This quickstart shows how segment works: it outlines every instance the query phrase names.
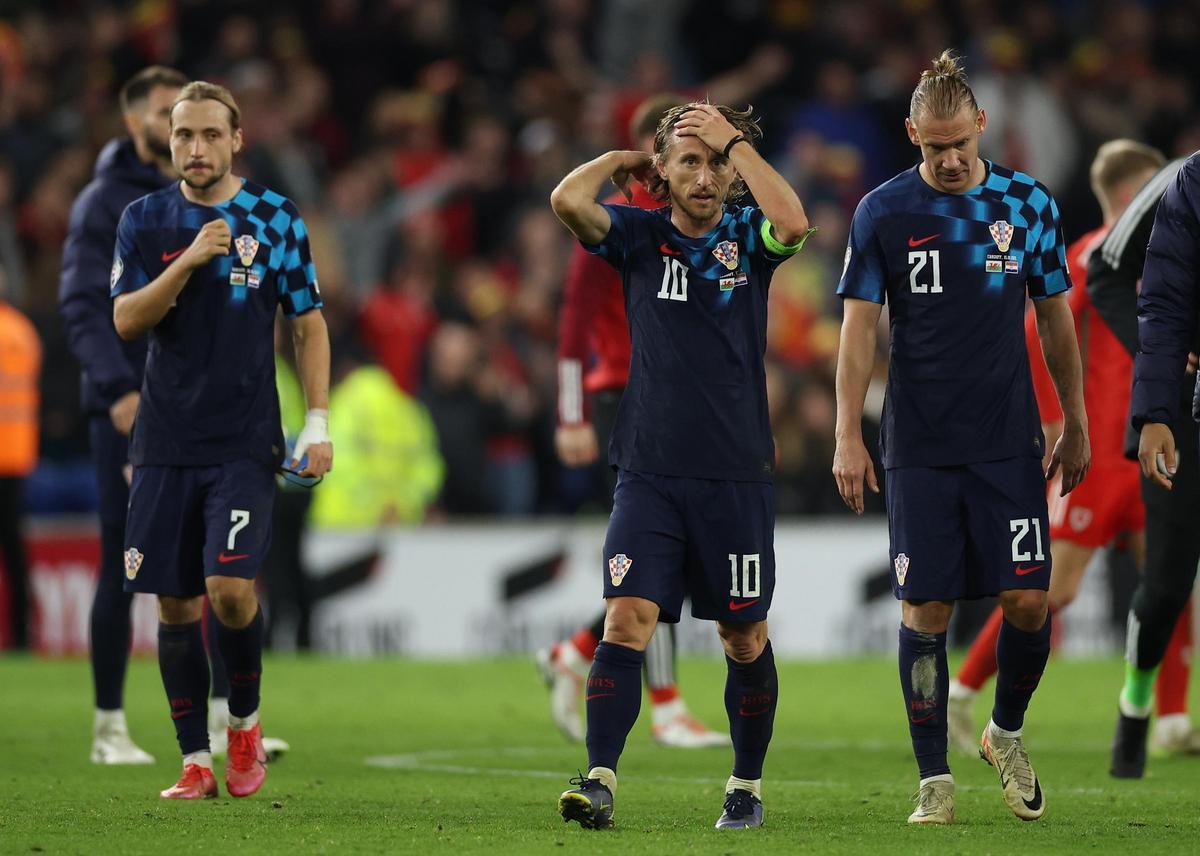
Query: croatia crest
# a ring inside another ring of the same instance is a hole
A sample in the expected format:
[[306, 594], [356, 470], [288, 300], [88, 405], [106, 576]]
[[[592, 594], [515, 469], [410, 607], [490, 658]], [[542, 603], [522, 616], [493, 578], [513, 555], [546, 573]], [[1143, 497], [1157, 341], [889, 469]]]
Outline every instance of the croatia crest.
[[726, 241], [722, 241], [712, 250], [712, 254], [729, 270], [734, 270], [738, 265], [738, 246], [736, 242]]
[[904, 553], [899, 553], [894, 560], [894, 566], [897, 579], [899, 585], [903, 586], [905, 581], [910, 562], [909, 557]]
[[608, 562], [611, 580], [614, 587], [620, 586], [625, 576], [629, 570], [633, 561], [623, 554], [618, 554], [610, 558]]
[[124, 552], [124, 560], [126, 577], [130, 580], [134, 580], [142, 564], [144, 557], [136, 547], [132, 547]]
[[1004, 253], [1008, 252], [1013, 236], [1014, 232], [1013, 227], [1005, 220], [998, 220], [989, 226], [989, 231], [1000, 253]]
[[239, 235], [234, 242], [234, 246], [237, 252], [242, 265], [248, 267], [252, 264], [260, 245], [258, 241], [253, 237], [249, 235]]
[[118, 257], [114, 261], [110, 273], [110, 289], [115, 287], [117, 283], [120, 279], [123, 273], [124, 267], [122, 258]]

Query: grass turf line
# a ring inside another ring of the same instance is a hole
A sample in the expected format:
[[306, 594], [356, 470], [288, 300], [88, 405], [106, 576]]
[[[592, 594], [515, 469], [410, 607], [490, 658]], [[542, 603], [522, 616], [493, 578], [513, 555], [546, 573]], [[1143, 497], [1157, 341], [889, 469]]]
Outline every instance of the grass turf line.
[[[1194, 796], [1200, 789], [1200, 758], [1151, 759], [1146, 780], [1116, 782], [1106, 772], [1121, 672], [1119, 661], [1052, 661], [1027, 720], [1027, 742], [1047, 794], [1047, 814], [1039, 823], [1021, 824], [1003, 805], [995, 772], [980, 760], [952, 754], [959, 821], [947, 828], [909, 828], [904, 824], [917, 783], [893, 661], [781, 662], [781, 701], [764, 780], [765, 828], [744, 832], [713, 830], [731, 761], [730, 750], [667, 750], [650, 742], [648, 702], [623, 756], [614, 831], [595, 833], [562, 824], [555, 798], [586, 759], [582, 747], [568, 746], [549, 722], [545, 695], [531, 661], [517, 658], [453, 663], [268, 658], [264, 671], [264, 727], [292, 743], [293, 753], [272, 768], [262, 792], [242, 801], [226, 796], [219, 765], [222, 798], [198, 804], [166, 802], [156, 796], [178, 776], [178, 755], [155, 663], [135, 660], [128, 679], [126, 709], [134, 739], [159, 759], [155, 766], [116, 768], [90, 765], [91, 681], [86, 662], [6, 657], [0, 665], [0, 853], [118, 854], [257, 853], [459, 853], [716, 854], [953, 852], [957, 853], [1194, 852], [1200, 829]], [[684, 660], [680, 682], [691, 708], [713, 727], [722, 728], [724, 669], [718, 660]], [[975, 710], [981, 729], [990, 707], [986, 691]], [[365, 764], [378, 755], [391, 767]]]

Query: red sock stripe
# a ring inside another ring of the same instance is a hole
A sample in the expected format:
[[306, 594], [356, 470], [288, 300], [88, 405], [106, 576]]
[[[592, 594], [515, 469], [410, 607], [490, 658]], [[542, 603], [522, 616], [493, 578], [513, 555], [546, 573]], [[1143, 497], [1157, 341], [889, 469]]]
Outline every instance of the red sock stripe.
[[1190, 662], [1192, 638], [1192, 610], [1190, 600], [1177, 622], [1156, 679], [1155, 690], [1157, 714], [1162, 716], [1187, 712], [1187, 697], [1190, 672]]

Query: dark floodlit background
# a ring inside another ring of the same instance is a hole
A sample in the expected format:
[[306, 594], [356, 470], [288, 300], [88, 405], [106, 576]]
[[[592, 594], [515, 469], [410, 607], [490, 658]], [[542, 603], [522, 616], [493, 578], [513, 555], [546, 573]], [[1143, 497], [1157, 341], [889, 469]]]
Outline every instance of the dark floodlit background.
[[[833, 376], [840, 308], [836, 293], [850, 218], [862, 194], [917, 160], [902, 130], [910, 93], [922, 68], [947, 45], [962, 51], [979, 102], [990, 115], [983, 154], [1040, 178], [1057, 197], [1068, 241], [1099, 224], [1100, 214], [1088, 187], [1087, 168], [1099, 143], [1121, 135], [1143, 140], [1173, 156], [1199, 149], [1200, 19], [1192, 2], [805, 2], [801, 0], [477, 0], [313, 0], [309, 2], [7, 2], [0, 2], [0, 269], [4, 298], [32, 318], [43, 345], [39, 463], [23, 484], [44, 648], [73, 650], [79, 610], [86, 619], [87, 587], [55, 581], [88, 577], [97, 497], [78, 394], [78, 366], [68, 351], [55, 306], [60, 258], [71, 201], [90, 177], [99, 147], [123, 130], [114, 97], [123, 80], [154, 62], [230, 87], [241, 104], [247, 147], [234, 168], [294, 199], [307, 222], [334, 344], [333, 436], [347, 462], [320, 488], [310, 514], [309, 588], [331, 604], [371, 576], [341, 567], [360, 553], [387, 558], [391, 538], [431, 538], [429, 575], [452, 576], [492, 556], [506, 610], [577, 576], [579, 617], [598, 606], [598, 564], [563, 518], [592, 511], [581, 532], [602, 524], [599, 469], [567, 470], [555, 458], [556, 324], [571, 241], [546, 204], [551, 187], [573, 166], [606, 150], [630, 146], [624, 127], [639, 99], [662, 90], [755, 108], [765, 131], [764, 154], [796, 187], [818, 232], [802, 254], [779, 269], [772, 286], [768, 384], [779, 455], [778, 506], [783, 526], [796, 528], [795, 562], [812, 560], [807, 517], [845, 514], [829, 473], [834, 417]], [[338, 384], [374, 362], [393, 418], [339, 423]], [[318, 635], [326, 646], [420, 651], [423, 631], [393, 615], [372, 638], [350, 646], [328, 614]], [[480, 633], [464, 650], [525, 645], [559, 628], [520, 622]], [[888, 558], [876, 517], [865, 571], [847, 596], [848, 608], [874, 600], [870, 574]], [[1107, 590], [1095, 603], [1097, 639], [1112, 609]], [[497, 545], [525, 538], [524, 553], [499, 559]], [[485, 538], [475, 554], [455, 559], [468, 536]], [[545, 550], [520, 533], [558, 532]], [[841, 547], [819, 547], [836, 563]]]

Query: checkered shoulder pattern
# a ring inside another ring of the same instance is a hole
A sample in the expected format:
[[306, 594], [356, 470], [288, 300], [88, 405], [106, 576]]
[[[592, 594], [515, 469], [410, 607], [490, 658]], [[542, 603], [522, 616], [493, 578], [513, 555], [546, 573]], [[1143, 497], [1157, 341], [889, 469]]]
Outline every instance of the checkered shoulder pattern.
[[1027, 284], [1031, 298], [1048, 297], [1066, 290], [1070, 287], [1065, 241], [1062, 234], [1057, 204], [1045, 186], [1028, 175], [993, 163], [981, 195], [1002, 201], [1012, 212], [1013, 225], [1023, 227], [1025, 231], [1025, 253], [1029, 262]]
[[277, 286], [279, 299], [286, 317], [293, 318], [323, 305], [309, 246], [308, 232], [296, 206], [288, 198], [247, 180], [240, 191], [229, 203], [228, 210], [233, 217], [249, 222], [256, 230], [255, 239], [272, 247], [268, 268], [277, 274]]

